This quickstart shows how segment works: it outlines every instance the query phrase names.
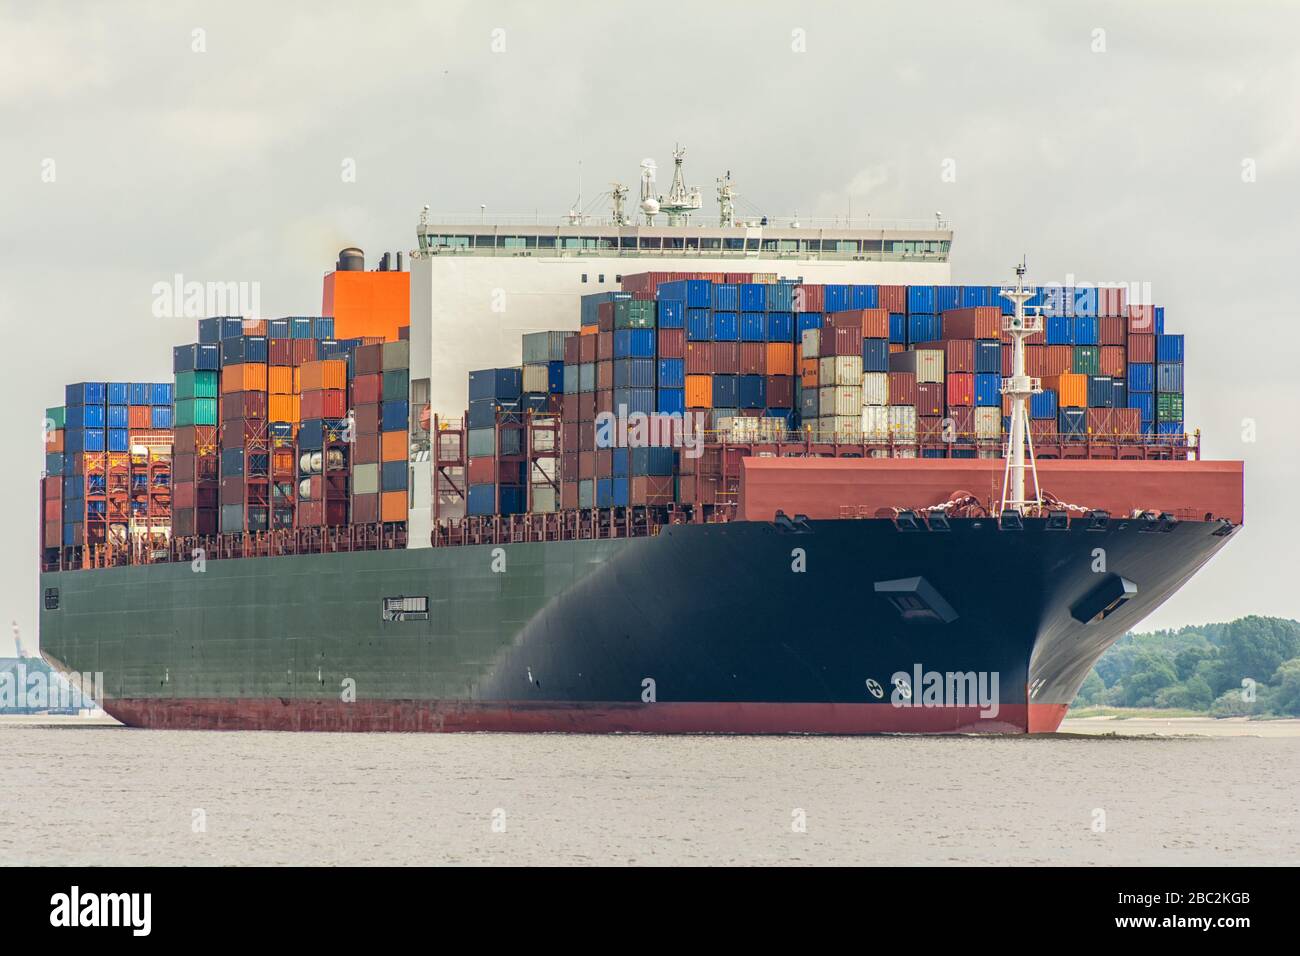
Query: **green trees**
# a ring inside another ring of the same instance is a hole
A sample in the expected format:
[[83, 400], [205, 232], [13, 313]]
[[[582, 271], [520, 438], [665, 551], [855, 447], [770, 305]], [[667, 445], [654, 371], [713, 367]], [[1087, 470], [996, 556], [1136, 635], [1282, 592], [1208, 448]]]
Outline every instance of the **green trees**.
[[1077, 707], [1102, 704], [1129, 707], [1158, 707], [1205, 711], [1216, 716], [1300, 716], [1300, 621], [1251, 616], [1226, 623], [1198, 626], [1146, 634], [1127, 634], [1109, 649], [1086, 678], [1073, 705]]

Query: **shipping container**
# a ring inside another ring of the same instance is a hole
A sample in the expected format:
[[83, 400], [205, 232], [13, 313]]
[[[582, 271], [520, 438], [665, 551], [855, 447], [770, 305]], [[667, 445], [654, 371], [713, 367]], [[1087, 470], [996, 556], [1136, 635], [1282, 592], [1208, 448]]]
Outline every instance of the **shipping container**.
[[936, 349], [918, 349], [891, 354], [890, 359], [890, 372], [908, 372], [914, 374], [917, 382], [931, 382], [940, 383], [944, 382], [944, 353]]
[[1086, 408], [1088, 393], [1088, 376], [1080, 374], [1066, 373], [1060, 375], [1043, 377], [1042, 384], [1044, 388], [1049, 388], [1056, 392], [1059, 403], [1062, 409], [1071, 408]]
[[1156, 385], [1157, 391], [1162, 393], [1171, 392], [1183, 392], [1183, 372], [1184, 366], [1180, 363], [1162, 363], [1157, 364], [1156, 371]]
[[1127, 368], [1127, 384], [1130, 395], [1137, 393], [1149, 393], [1155, 391], [1155, 365], [1148, 363], [1130, 363]]
[[942, 311], [942, 330], [944, 339], [998, 339], [1001, 333], [1002, 316], [1000, 308], [993, 306], [970, 307]]

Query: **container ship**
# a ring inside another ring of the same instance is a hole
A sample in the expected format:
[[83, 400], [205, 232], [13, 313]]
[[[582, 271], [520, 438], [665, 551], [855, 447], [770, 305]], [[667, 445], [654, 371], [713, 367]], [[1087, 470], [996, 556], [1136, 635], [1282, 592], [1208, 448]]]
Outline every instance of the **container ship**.
[[416, 248], [366, 269], [362, 250], [345, 248], [323, 282], [321, 314], [258, 320], [218, 315], [198, 320], [196, 341], [174, 347], [172, 381], [72, 383], [46, 417], [46, 467], [40, 483], [41, 651], [71, 681], [95, 684], [106, 712], [130, 726], [185, 729], [770, 733], [1026, 733], [1054, 731], [1096, 658], [1184, 584], [1244, 522], [1242, 462], [1201, 460], [1200, 436], [1184, 426], [1184, 337], [1165, 328], [1164, 309], [1119, 287], [1033, 286], [1020, 268], [1009, 284], [953, 284], [947, 222], [776, 222], [738, 217], [731, 174], [718, 180], [718, 223], [700, 225], [701, 190], [685, 186], [679, 149], [668, 196], [656, 194], [653, 162], [641, 164], [641, 204], [629, 215], [626, 186], [613, 185], [608, 217], [574, 211], [556, 223], [420, 215]]

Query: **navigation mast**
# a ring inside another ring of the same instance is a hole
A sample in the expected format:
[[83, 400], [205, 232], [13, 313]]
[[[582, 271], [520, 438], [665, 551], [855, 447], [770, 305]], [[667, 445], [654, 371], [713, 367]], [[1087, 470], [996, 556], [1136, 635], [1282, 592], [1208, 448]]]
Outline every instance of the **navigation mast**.
[[[1006, 462], [999, 514], [1014, 511], [1022, 515], [1039, 513], [1043, 507], [1029, 425], [1030, 415], [1029, 401], [1031, 396], [1042, 392], [1041, 380], [1027, 376], [1025, 364], [1025, 342], [1028, 337], [1043, 330], [1043, 320], [1036, 307], [1032, 314], [1026, 314], [1025, 302], [1037, 294], [1036, 290], [1024, 288], [1026, 266], [1024, 260], [1016, 266], [1016, 285], [1001, 288], [1000, 294], [1015, 304], [1015, 314], [1003, 317], [1002, 329], [1011, 339], [1013, 350], [1011, 376], [1002, 379], [1001, 393], [1011, 399], [1011, 418], [1008, 445], [1004, 455]], [[1028, 466], [1033, 478], [1034, 499], [1026, 499], [1026, 448], [1028, 452]]]

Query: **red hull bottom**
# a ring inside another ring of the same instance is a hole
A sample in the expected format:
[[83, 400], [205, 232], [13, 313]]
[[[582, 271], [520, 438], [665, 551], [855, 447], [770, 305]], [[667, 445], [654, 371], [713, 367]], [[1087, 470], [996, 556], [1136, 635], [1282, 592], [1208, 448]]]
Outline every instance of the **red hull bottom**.
[[360, 732], [498, 732], [758, 734], [820, 734], [843, 735], [906, 733], [932, 734], [967, 733], [1015, 734], [1053, 732], [1068, 705], [1001, 705], [996, 716], [982, 717], [979, 707], [895, 707], [890, 704], [755, 703], [664, 702], [649, 704], [608, 703], [432, 702], [405, 700], [343, 702], [312, 700], [222, 699], [115, 699], [104, 702], [106, 712], [129, 726], [159, 729]]

